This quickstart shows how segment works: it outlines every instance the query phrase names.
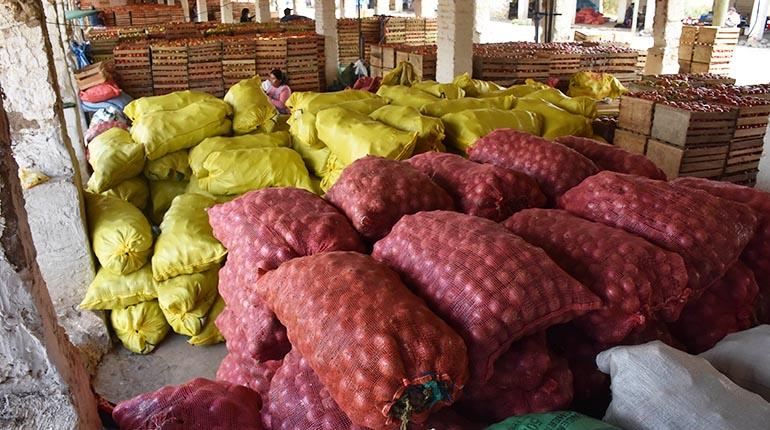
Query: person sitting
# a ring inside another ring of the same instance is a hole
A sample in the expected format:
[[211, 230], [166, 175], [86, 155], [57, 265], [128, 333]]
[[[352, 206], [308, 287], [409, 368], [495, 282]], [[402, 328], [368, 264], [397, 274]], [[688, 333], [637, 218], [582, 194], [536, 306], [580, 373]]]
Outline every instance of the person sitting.
[[273, 105], [275, 106], [279, 113], [284, 114], [289, 113], [286, 103], [291, 94], [291, 90], [287, 83], [287, 76], [279, 69], [275, 69], [270, 72], [267, 81], [263, 84], [263, 88], [267, 88], [265, 92]]
[[242, 23], [251, 22], [254, 18], [254, 16], [249, 16], [249, 12], [250, 12], [248, 8], [243, 8], [241, 12], [240, 21]]
[[292, 9], [288, 8], [284, 9], [284, 15], [280, 20], [280, 22], [288, 22], [296, 20], [309, 19], [309, 18], [304, 16], [293, 14], [292, 13]]
[[730, 28], [734, 28], [738, 27], [741, 23], [741, 16], [737, 11], [735, 7], [730, 7], [726, 16], [724, 27]]

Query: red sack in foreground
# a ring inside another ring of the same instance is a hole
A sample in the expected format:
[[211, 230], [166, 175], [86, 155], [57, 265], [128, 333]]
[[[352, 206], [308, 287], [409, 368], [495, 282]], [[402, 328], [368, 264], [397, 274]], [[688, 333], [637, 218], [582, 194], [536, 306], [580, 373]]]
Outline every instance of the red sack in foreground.
[[113, 411], [113, 417], [122, 430], [156, 429], [173, 430], [229, 430], [233, 429], [254, 430], [263, 430], [260, 414], [261, 402], [259, 394], [249, 388], [225, 382], [216, 382], [201, 378], [197, 378], [178, 386], [167, 386], [153, 392], [145, 393], [117, 405]]
[[453, 203], [451, 197], [425, 174], [405, 163], [380, 157], [368, 156], [354, 162], [345, 169], [338, 180], [326, 194], [326, 199], [346, 214], [357, 231], [367, 239], [375, 241], [387, 235], [393, 225], [403, 216], [421, 211], [442, 210], [453, 210]]
[[232, 266], [239, 264], [231, 253], [225, 266], [220, 270], [219, 289], [227, 305], [214, 322], [226, 340], [227, 349], [230, 353], [242, 357], [260, 361], [280, 359], [290, 350], [291, 346], [286, 335], [286, 330], [256, 291], [246, 285], [233, 283], [233, 273]]
[[758, 318], [761, 323], [770, 323], [770, 193], [756, 189], [735, 184], [698, 178], [679, 178], [672, 182], [676, 185], [700, 189], [718, 197], [745, 204], [753, 209], [758, 218], [758, 225], [755, 235], [745, 248], [741, 256], [741, 261], [753, 271], [760, 290], [758, 302]]
[[552, 355], [546, 343], [545, 331], [516, 341], [508, 351], [497, 360], [490, 383], [467, 387], [459, 403], [474, 416], [487, 421], [500, 421], [512, 416], [566, 409], [572, 401], [573, 389], [572, 374], [565, 359]]
[[364, 252], [364, 247], [359, 237], [343, 214], [321, 198], [307, 191], [294, 188], [268, 188], [247, 193], [233, 201], [215, 206], [207, 210], [214, 235], [228, 250], [230, 255], [237, 253], [241, 261], [238, 277], [238, 285], [252, 285], [260, 274], [276, 268], [282, 263], [292, 258], [330, 251], [347, 250]]
[[518, 213], [502, 223], [505, 227], [528, 242], [543, 249], [561, 268], [583, 284], [603, 300], [604, 306], [581, 317], [575, 321], [587, 334], [598, 342], [607, 343], [619, 342], [630, 334], [632, 330], [644, 326], [648, 319], [659, 317], [667, 321], [676, 321], [692, 291], [687, 286], [687, 273], [683, 260], [678, 254], [664, 250], [641, 238], [621, 230], [578, 218], [562, 210], [529, 209]]
[[736, 262], [721, 279], [708, 288], [699, 299], [692, 301], [685, 307], [679, 320], [670, 325], [671, 331], [677, 339], [687, 346], [688, 352], [698, 354], [709, 349], [728, 334], [747, 329], [752, 326], [755, 301], [759, 290], [752, 271], [740, 262]]
[[369, 92], [376, 93], [381, 85], [382, 77], [376, 77], [360, 76], [353, 85], [353, 89], [360, 90], [364, 90]]
[[600, 171], [593, 162], [579, 153], [563, 145], [513, 129], [499, 129], [478, 140], [469, 151], [469, 158], [473, 161], [492, 164], [524, 173], [534, 178], [538, 183], [541, 189], [552, 201], [588, 177]]
[[421, 300], [408, 291], [395, 273], [369, 256], [352, 252], [330, 252], [291, 260], [261, 277], [256, 286], [286, 328], [293, 347], [303, 356], [336, 401], [353, 423], [375, 429], [393, 428], [401, 421], [423, 422], [432, 411], [454, 402], [468, 378], [468, 361], [465, 343], [450, 327], [431, 312]]
[[[272, 430], [368, 430], [367, 428], [354, 425], [331, 397], [329, 393], [305, 360], [295, 350], [286, 355], [284, 363], [276, 373], [270, 389], [269, 399], [263, 409], [270, 417]], [[450, 409], [445, 408], [433, 414], [423, 424], [409, 423], [409, 430], [428, 430], [434, 428], [438, 430], [481, 430], [482, 426], [473, 424], [469, 422]]]
[[104, 132], [112, 128], [121, 128], [125, 130], [129, 130], [127, 124], [121, 121], [109, 121], [99, 122], [90, 125], [86, 132], [84, 136], [87, 144], [88, 143], [95, 138]]
[[543, 250], [529, 244], [493, 221], [452, 212], [436, 211], [402, 217], [388, 236], [375, 245], [372, 256], [396, 270], [415, 293], [426, 301], [429, 307], [460, 334], [467, 345], [471, 366], [472, 384], [496, 383], [491, 379], [495, 361], [508, 350], [512, 343], [525, 336], [543, 330], [552, 325], [566, 322], [600, 306], [600, 300], [580, 283], [570, 277], [551, 261]]
[[432, 152], [428, 152], [413, 157], [407, 160], [409, 164], [426, 174], [441, 187], [446, 190], [453, 199], [457, 208], [464, 213], [489, 219], [499, 222], [522, 209], [545, 206], [546, 200], [535, 180], [524, 174], [492, 165], [475, 163], [455, 154]]
[[723, 276], [731, 265], [736, 261], [746, 245], [753, 236], [758, 220], [748, 206], [715, 197], [703, 191], [675, 186], [668, 183], [635, 176], [604, 171], [588, 179], [562, 196], [559, 202], [561, 207], [584, 218], [622, 229], [640, 236], [663, 248], [681, 255], [687, 267], [690, 287], [693, 291], [692, 298], [696, 298], [715, 281]]
[[121, 88], [113, 81], [108, 81], [79, 92], [79, 97], [82, 101], [90, 103], [98, 103], [106, 101], [121, 95]]
[[621, 173], [632, 174], [658, 180], [666, 180], [667, 178], [664, 172], [659, 168], [649, 159], [644, 155], [632, 153], [624, 149], [612, 145], [604, 144], [589, 138], [572, 136], [561, 136], [553, 140], [580, 153], [595, 163], [597, 167], [603, 170], [608, 170]]

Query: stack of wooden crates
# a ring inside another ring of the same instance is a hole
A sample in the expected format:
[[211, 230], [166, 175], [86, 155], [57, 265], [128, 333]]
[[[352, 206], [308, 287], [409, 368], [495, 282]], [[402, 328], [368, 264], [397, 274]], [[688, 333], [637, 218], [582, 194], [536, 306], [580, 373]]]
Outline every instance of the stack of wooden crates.
[[734, 53], [738, 40], [740, 29], [734, 28], [723, 28], [711, 26], [683, 26], [682, 35], [680, 39], [679, 53], [680, 73], [710, 73], [726, 75], [730, 73]]
[[373, 77], [383, 76], [392, 70], [400, 63], [406, 61], [411, 63], [416, 73], [424, 80], [434, 80], [436, 75], [436, 49], [435, 45], [412, 46], [402, 45], [372, 45], [370, 49], [371, 53], [370, 57], [371, 73]]

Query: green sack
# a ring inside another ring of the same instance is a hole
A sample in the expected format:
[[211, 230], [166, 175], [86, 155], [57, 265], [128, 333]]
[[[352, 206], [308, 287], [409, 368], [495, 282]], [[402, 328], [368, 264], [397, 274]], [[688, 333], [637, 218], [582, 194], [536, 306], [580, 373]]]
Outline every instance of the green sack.
[[505, 110], [510, 110], [515, 104], [515, 97], [511, 96], [505, 96], [503, 97], [494, 97], [481, 99], [479, 98], [465, 98], [453, 100], [444, 100], [424, 105], [420, 111], [423, 114], [433, 117], [440, 118], [446, 114], [459, 112], [467, 110], [478, 109], [489, 109], [491, 108]]
[[389, 85], [382, 85], [379, 89], [377, 93], [379, 96], [391, 99], [392, 104], [403, 106], [409, 106], [419, 110], [424, 106], [428, 104], [437, 102], [441, 100], [440, 98], [415, 88], [399, 85], [387, 86]]
[[196, 177], [198, 184], [202, 190], [217, 195], [236, 195], [259, 189], [271, 187], [293, 187], [305, 189], [312, 192], [312, 187], [308, 171], [300, 155], [295, 151], [289, 148], [257, 148], [255, 149], [229, 150], [212, 152], [206, 159]]
[[160, 226], [161, 232], [157, 239], [154, 254], [152, 258], [153, 277], [158, 283], [177, 276], [202, 272], [219, 265], [226, 255], [226, 249], [214, 237], [208, 219], [207, 209], [217, 203], [214, 199], [198, 194], [184, 194], [175, 198], [165, 215]]
[[260, 127], [272, 120], [274, 121], [270, 128], [274, 126], [278, 116], [278, 112], [265, 93], [261, 86], [262, 81], [258, 75], [248, 79], [242, 80], [231, 87], [224, 96], [224, 101], [231, 105], [233, 110], [233, 121], [232, 126], [234, 134], [239, 135], [246, 134], [255, 131]]
[[521, 111], [525, 111], [539, 114], [542, 117], [543, 123], [541, 136], [547, 139], [551, 140], [561, 136], [569, 136], [592, 137], [593, 133], [591, 124], [591, 120], [581, 115], [573, 114], [545, 100], [539, 99], [520, 98], [516, 103], [516, 108], [511, 112]]
[[401, 131], [412, 132], [418, 133], [417, 140], [413, 153], [417, 154], [430, 151], [438, 151], [443, 152], [445, 148], [442, 142], [445, 136], [444, 125], [440, 119], [422, 115], [415, 109], [411, 107], [391, 105], [386, 105], [368, 115], [369, 117]]
[[151, 219], [155, 225], [160, 225], [166, 212], [170, 206], [173, 199], [179, 195], [184, 194], [188, 186], [188, 182], [168, 181], [150, 181], [149, 185], [151, 198]]
[[580, 115], [592, 119], [596, 118], [597, 114], [597, 104], [596, 100], [586, 97], [581, 96], [577, 97], [569, 97], [557, 89], [552, 88], [539, 90], [522, 97], [525, 99], [542, 99], [573, 114]]
[[414, 150], [418, 133], [400, 131], [372, 119], [365, 115], [357, 113], [341, 108], [331, 108], [319, 112], [316, 116], [316, 127], [319, 139], [327, 145], [341, 163], [346, 166], [353, 162], [368, 155], [373, 155], [398, 160], [409, 158]]
[[216, 151], [282, 147], [291, 147], [291, 135], [287, 132], [276, 132], [274, 133], [263, 133], [251, 134], [233, 137], [214, 137], [205, 139], [201, 143], [190, 150], [189, 157], [189, 163], [192, 170], [193, 174], [198, 175], [207, 157], [212, 153]]
[[445, 115], [442, 117], [446, 130], [445, 144], [463, 153], [467, 153], [468, 149], [474, 145], [477, 140], [497, 129], [504, 128], [510, 128], [519, 130], [539, 136], [542, 126], [542, 118], [537, 114], [523, 111], [491, 109], [475, 109]]
[[205, 324], [198, 334], [191, 337], [188, 341], [189, 344], [197, 346], [206, 346], [224, 342], [225, 340], [215, 323], [217, 318], [225, 308], [225, 303], [221, 296], [217, 296], [216, 300], [209, 311], [208, 315], [206, 317]]
[[195, 336], [201, 332], [207, 315], [217, 296], [217, 287], [219, 266], [218, 265], [204, 272], [178, 276], [158, 283], [157, 288], [159, 305], [169, 324], [176, 333], [189, 336]]
[[468, 73], [465, 73], [454, 78], [453, 83], [464, 90], [466, 97], [475, 97], [495, 91], [499, 91], [505, 88], [493, 82], [474, 79], [472, 79]]
[[308, 112], [316, 113], [324, 108], [347, 102], [376, 98], [376, 95], [367, 91], [351, 89], [340, 91], [323, 93], [313, 92], [296, 92], [292, 93], [285, 105], [291, 109], [292, 114]]
[[93, 251], [102, 266], [116, 274], [128, 274], [138, 270], [145, 265], [152, 250], [153, 237], [151, 227], [148, 221], [139, 209], [133, 205], [121, 199], [115, 197], [86, 193], [86, 205], [88, 222]]
[[451, 99], [449, 100], [459, 99], [465, 97], [465, 90], [454, 84], [442, 84], [432, 80], [427, 80], [413, 83], [412, 87], [428, 93], [442, 99]]
[[292, 148], [300, 155], [310, 171], [314, 174], [320, 177], [324, 176], [328, 160], [331, 153], [329, 149], [318, 137], [316, 126], [316, 113], [305, 112], [297, 114], [291, 122], [290, 129], [292, 144]]
[[230, 111], [230, 105], [218, 99], [204, 99], [175, 111], [160, 111], [147, 114], [142, 116], [136, 121], [131, 129], [131, 135], [136, 142], [144, 145], [147, 158], [151, 160], [155, 160], [169, 153], [192, 147], [209, 137], [229, 134], [231, 130], [231, 123], [227, 116]]
[[144, 354], [150, 353], [168, 335], [169, 327], [156, 299], [127, 307], [123, 309], [116, 309], [111, 311], [110, 318], [114, 332], [125, 348], [135, 353]]
[[[143, 97], [132, 101], [124, 107], [123, 112], [130, 120], [134, 122], [142, 116], [150, 113], [162, 111], [175, 111], [198, 101], [216, 99], [214, 96], [203, 92], [186, 90], [184, 91], [179, 91], [164, 95], [158, 96]], [[233, 114], [229, 110], [228, 115]]]
[[554, 412], [531, 414], [521, 416], [511, 417], [499, 423], [489, 426], [484, 430], [622, 430], [609, 424], [572, 411], [560, 411]]
[[191, 175], [191, 171], [188, 159], [188, 150], [180, 150], [168, 154], [155, 160], [147, 162], [144, 169], [144, 176], [151, 181], [163, 181], [167, 180], [182, 181], [188, 181]]
[[116, 186], [124, 181], [140, 174], [144, 165], [144, 159], [145, 155], [143, 146], [139, 143], [135, 142], [127, 131], [121, 128], [116, 127], [106, 131], [95, 138], [89, 144], [89, 163], [93, 169], [93, 173], [88, 182], [87, 189], [95, 193], [102, 193]]
[[122, 182], [116, 186], [100, 194], [110, 196], [119, 198], [132, 204], [142, 211], [146, 208], [149, 196], [149, 191], [147, 181], [143, 178], [138, 176]]
[[121, 309], [131, 305], [155, 299], [158, 295], [155, 282], [153, 281], [151, 265], [147, 264], [140, 269], [127, 275], [117, 275], [104, 268], [100, 268], [87, 290], [84, 298], [79, 306], [81, 309], [98, 310]]

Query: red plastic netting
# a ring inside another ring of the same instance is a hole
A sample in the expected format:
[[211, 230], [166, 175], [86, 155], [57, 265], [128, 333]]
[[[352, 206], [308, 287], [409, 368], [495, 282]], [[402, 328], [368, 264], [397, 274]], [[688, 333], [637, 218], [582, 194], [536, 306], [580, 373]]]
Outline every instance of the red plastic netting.
[[595, 163], [597, 167], [603, 170], [608, 170], [621, 173], [632, 174], [659, 180], [666, 180], [667, 178], [664, 172], [659, 168], [652, 161], [642, 154], [636, 154], [615, 146], [604, 144], [588, 138], [572, 136], [561, 136], [553, 140], [580, 153]]
[[541, 332], [515, 342], [508, 351], [497, 360], [491, 382], [484, 384], [475, 384], [466, 388], [459, 403], [471, 414], [487, 421], [500, 421], [512, 416], [566, 409], [572, 401], [573, 387], [572, 374], [565, 359], [558, 357], [551, 353], [547, 345], [545, 333]]
[[687, 286], [687, 273], [683, 260], [678, 254], [664, 250], [641, 238], [622, 230], [578, 218], [562, 210], [531, 209], [517, 213], [502, 224], [528, 242], [543, 249], [564, 270], [591, 290], [603, 300], [604, 306], [579, 318], [575, 322], [591, 337], [599, 342], [608, 343], [619, 342], [649, 319], [658, 317], [667, 321], [676, 321], [692, 291]]
[[490, 379], [495, 361], [517, 340], [553, 325], [568, 321], [600, 306], [601, 301], [585, 287], [564, 272], [541, 250], [509, 232], [501, 225], [485, 219], [453, 212], [437, 211], [406, 216], [399, 221], [388, 236], [375, 245], [373, 256], [396, 270], [413, 291], [427, 302], [429, 307], [461, 334], [468, 347], [473, 384], [482, 384]]
[[748, 206], [715, 197], [706, 192], [672, 185], [666, 182], [605, 171], [588, 179], [562, 196], [559, 202], [561, 207], [584, 218], [620, 228], [643, 237], [657, 245], [681, 255], [687, 267], [690, 287], [693, 291], [692, 298], [696, 298], [715, 281], [724, 275], [730, 266], [737, 260], [745, 246], [753, 236], [758, 220]]
[[221, 430], [230, 429], [263, 430], [260, 416], [261, 400], [257, 392], [245, 387], [225, 382], [217, 382], [198, 378], [178, 386], [167, 386], [153, 392], [145, 393], [117, 405], [113, 412], [113, 417], [122, 430], [137, 430], [166, 429], [171, 430], [214, 429]]
[[754, 308], [759, 289], [755, 280], [753, 272], [740, 262], [736, 262], [721, 279], [708, 288], [699, 299], [690, 302], [684, 309], [679, 320], [670, 325], [671, 331], [677, 339], [687, 346], [688, 351], [694, 354], [698, 354], [709, 349], [728, 334], [750, 328], [754, 320]]
[[257, 392], [262, 400], [263, 405], [267, 405], [267, 398], [270, 388], [271, 381], [275, 373], [282, 364], [282, 360], [272, 360], [261, 362], [235, 354], [229, 353], [221, 362], [216, 375], [216, 379], [247, 387]]
[[407, 162], [427, 175], [452, 196], [456, 206], [464, 213], [489, 219], [499, 222], [522, 209], [545, 206], [546, 200], [535, 180], [524, 174], [492, 165], [476, 163], [454, 154], [433, 152], [428, 152], [410, 158]]
[[451, 197], [425, 174], [405, 163], [380, 157], [368, 156], [354, 162], [344, 170], [339, 179], [327, 193], [326, 198], [347, 215], [356, 230], [367, 239], [375, 241], [387, 235], [393, 225], [404, 215], [425, 211], [445, 209], [453, 210], [453, 203]]
[[741, 261], [751, 269], [754, 273], [760, 289], [758, 304], [758, 320], [763, 323], [770, 323], [770, 194], [756, 189], [740, 185], [697, 178], [680, 178], [672, 182], [676, 185], [700, 189], [722, 198], [746, 204], [753, 209], [759, 220], [757, 229], [753, 238], [746, 246], [741, 256]]
[[478, 140], [469, 151], [469, 156], [472, 161], [488, 163], [524, 173], [534, 178], [538, 183], [541, 189], [552, 201], [588, 177], [600, 171], [593, 162], [579, 153], [563, 145], [513, 129], [499, 129]]
[[421, 300], [408, 291], [395, 273], [369, 256], [352, 252], [330, 252], [292, 260], [260, 278], [256, 286], [286, 328], [293, 347], [304, 357], [340, 407], [354, 423], [376, 429], [391, 428], [403, 419], [407, 421], [423, 422], [431, 411], [453, 403], [468, 378], [468, 360], [464, 342], [452, 329], [432, 313]]

